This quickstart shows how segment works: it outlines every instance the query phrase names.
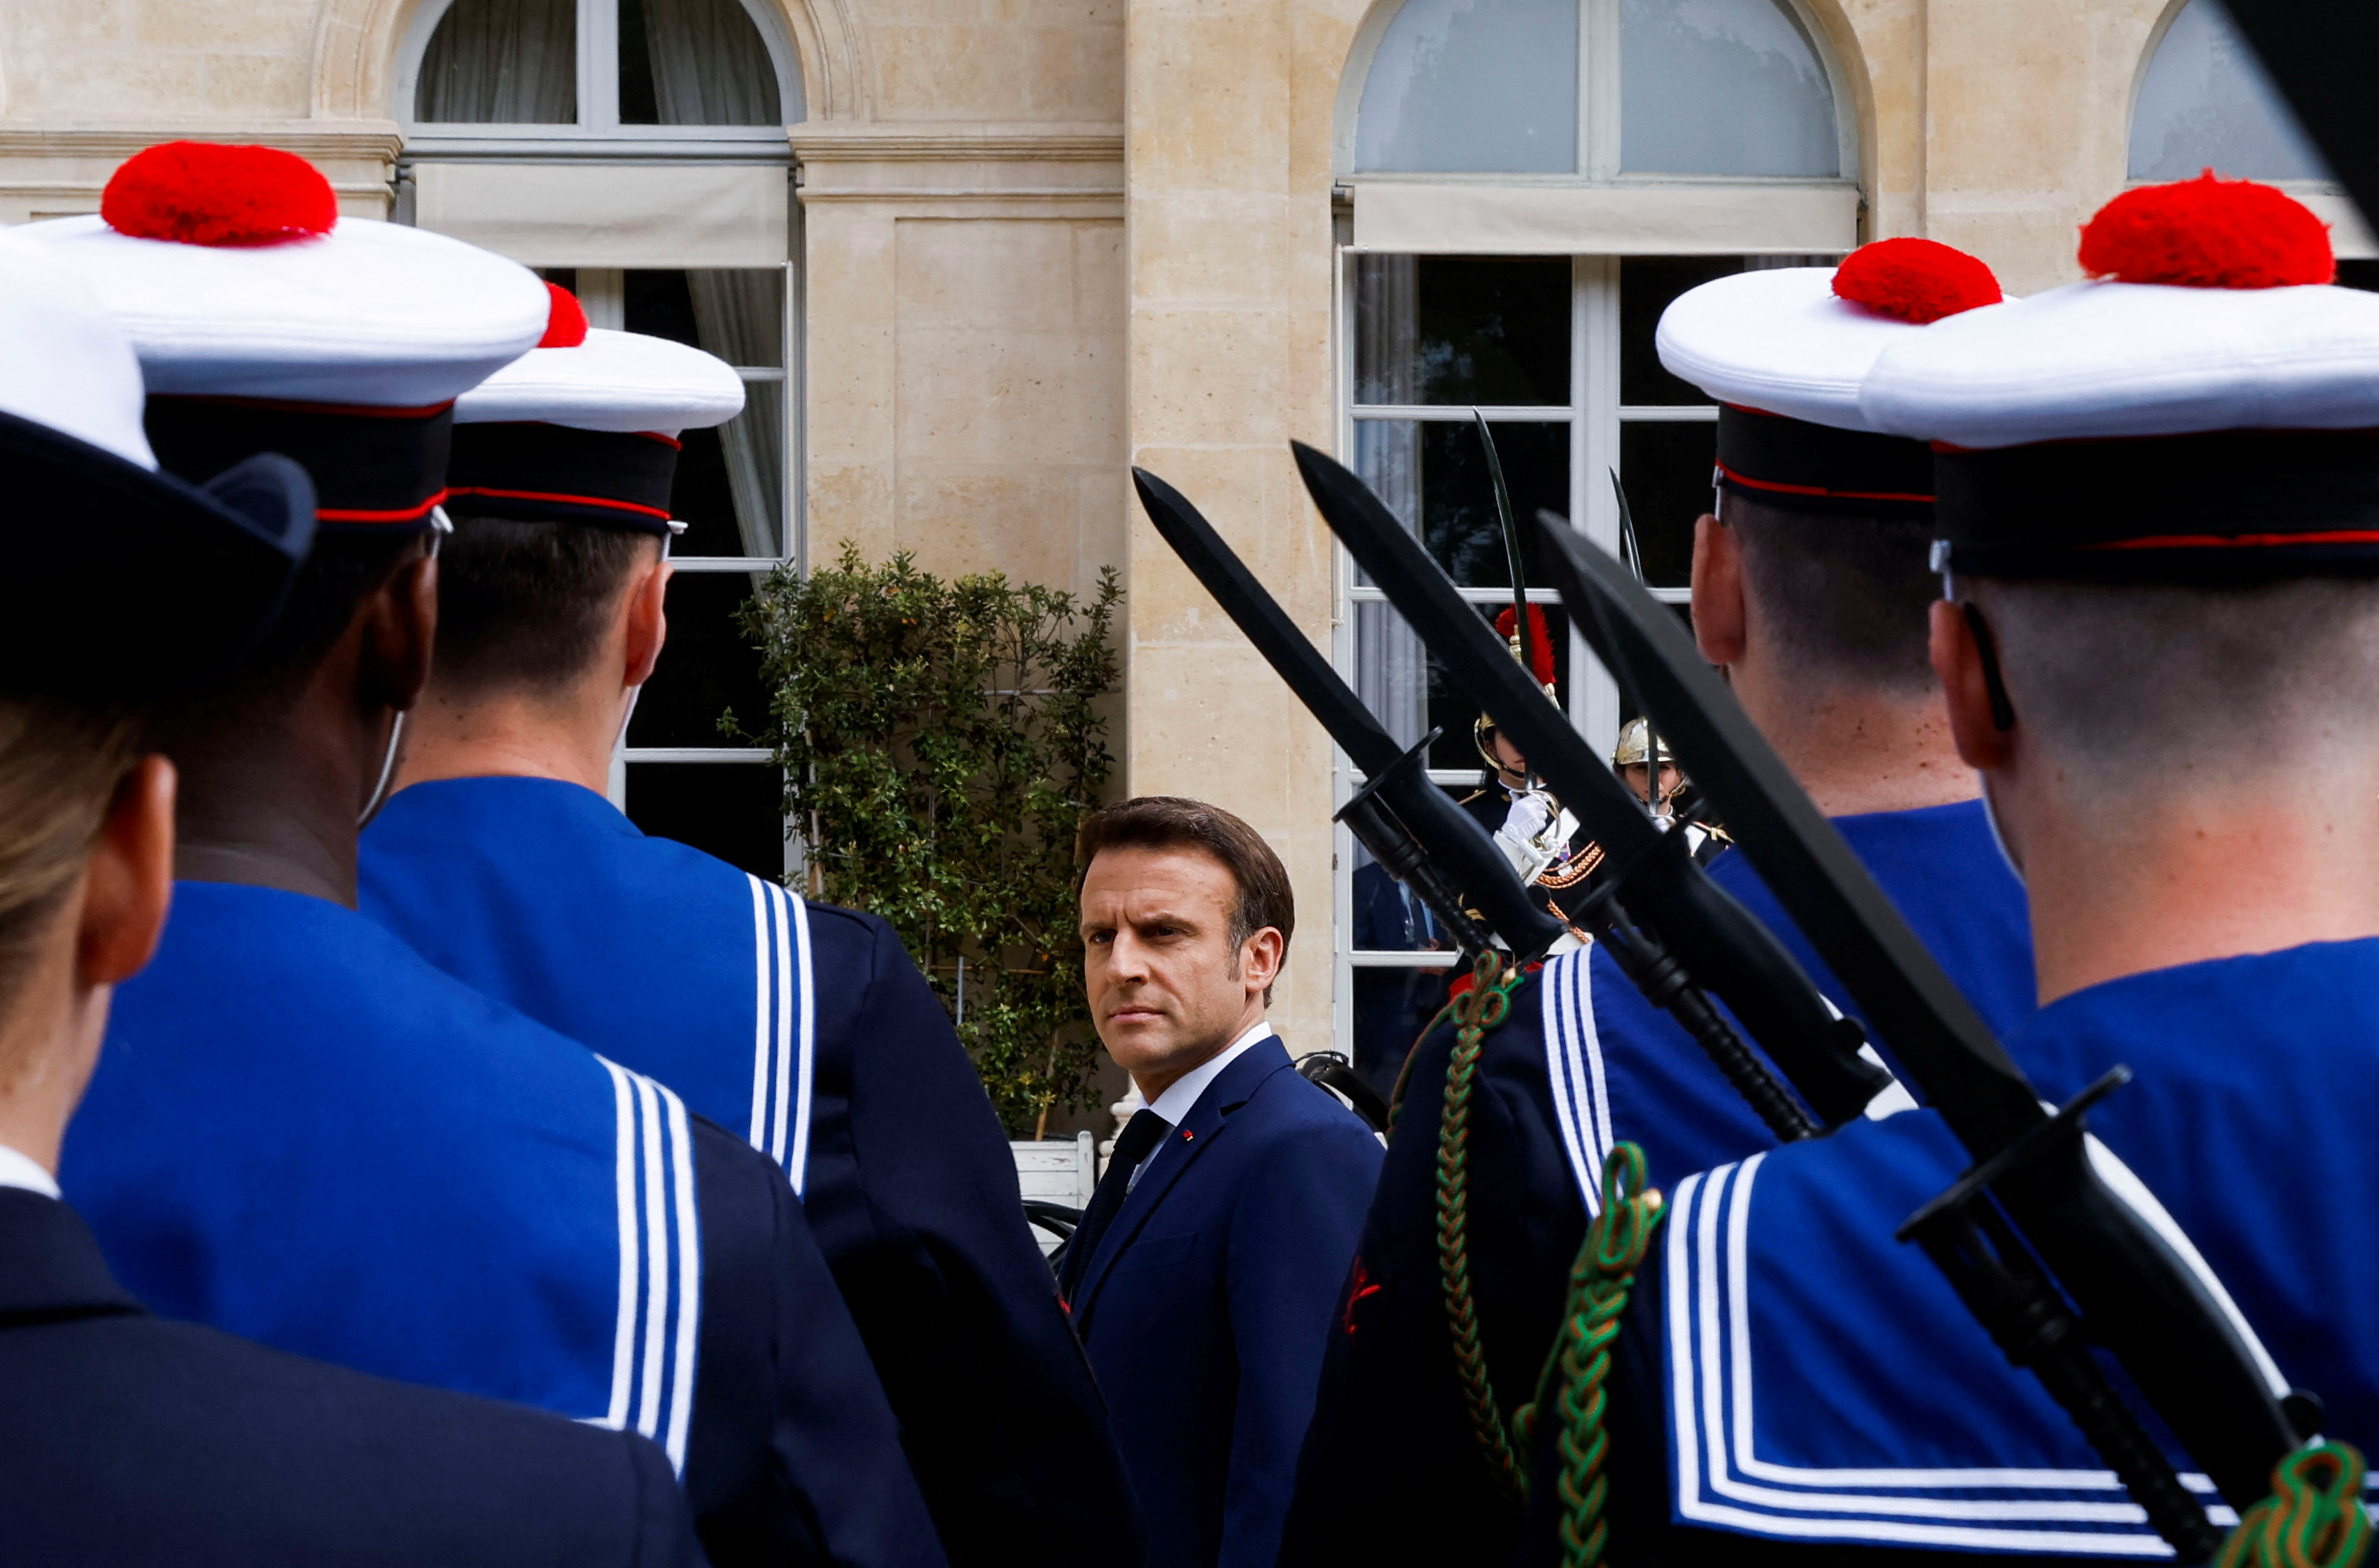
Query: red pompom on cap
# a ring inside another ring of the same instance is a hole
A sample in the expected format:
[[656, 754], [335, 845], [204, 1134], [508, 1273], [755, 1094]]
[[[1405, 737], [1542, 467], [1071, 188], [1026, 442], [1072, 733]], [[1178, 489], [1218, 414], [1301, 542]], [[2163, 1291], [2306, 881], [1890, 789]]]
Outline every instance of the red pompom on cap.
[[2107, 203], [2082, 230], [2078, 259], [2087, 274], [2118, 282], [2208, 288], [2252, 289], [2332, 283], [2337, 273], [2327, 227], [2301, 203], [2274, 187], [2244, 180], [2224, 181], [2207, 170], [2196, 179], [2130, 189]]
[[[1530, 673], [1540, 685], [1552, 685], [1556, 678], [1550, 630], [1545, 614], [1540, 606], [1532, 603], [1528, 606], [1530, 629], [1529, 649], [1534, 656]], [[1506, 607], [1496, 617], [1495, 625], [1498, 634], [1508, 640], [1515, 635], [1517, 621], [1514, 608]]]
[[539, 348], [560, 348], [581, 346], [588, 334], [588, 323], [582, 306], [571, 291], [549, 282], [546, 284], [549, 295], [549, 319], [546, 330], [536, 346]]
[[329, 234], [339, 220], [335, 195], [326, 178], [302, 157], [270, 147], [179, 141], [151, 147], [129, 158], [112, 176], [103, 194], [101, 215], [111, 227], [126, 235], [211, 247], [249, 247], [279, 244]]
[[2005, 296], [1987, 264], [1969, 254], [1928, 238], [1899, 237], [1873, 242], [1851, 253], [1836, 271], [1831, 287], [1836, 296], [1887, 316], [1919, 325], [1984, 306], [1999, 303]]

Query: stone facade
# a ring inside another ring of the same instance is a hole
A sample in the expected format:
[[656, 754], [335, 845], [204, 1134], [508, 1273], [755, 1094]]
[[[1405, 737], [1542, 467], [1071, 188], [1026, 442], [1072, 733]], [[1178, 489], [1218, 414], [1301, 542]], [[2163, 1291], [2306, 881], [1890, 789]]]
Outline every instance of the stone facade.
[[[1238, 810], [1270, 837], [1292, 868], [1305, 926], [1275, 1013], [1293, 1044], [1319, 1045], [1331, 1031], [1332, 781], [1328, 743], [1157, 541], [1130, 502], [1126, 466], [1147, 464], [1195, 497], [1321, 645], [1341, 597], [1330, 540], [1302, 499], [1285, 446], [1292, 436], [1331, 445], [1337, 423], [1334, 370], [1334, 135], [1353, 101], [1339, 78], [1372, 0], [778, 0], [801, 58], [808, 116], [790, 133], [801, 176], [808, 540], [814, 556], [849, 537], [875, 557], [906, 546], [935, 570], [984, 568], [1086, 588], [1105, 563], [1123, 567], [1131, 595], [1119, 731], [1131, 791], [1197, 793]], [[1866, 236], [1926, 233], [1981, 253], [2019, 293], [2071, 279], [2074, 224], [2122, 185], [2130, 101], [2168, 0], [1810, 0], [1854, 116]], [[317, 160], [355, 212], [385, 212], [402, 139], [391, 97], [399, 51], [420, 0], [16, 0], [0, 12], [0, 220], [91, 211], [108, 170], [136, 147], [170, 136], [271, 141]]]

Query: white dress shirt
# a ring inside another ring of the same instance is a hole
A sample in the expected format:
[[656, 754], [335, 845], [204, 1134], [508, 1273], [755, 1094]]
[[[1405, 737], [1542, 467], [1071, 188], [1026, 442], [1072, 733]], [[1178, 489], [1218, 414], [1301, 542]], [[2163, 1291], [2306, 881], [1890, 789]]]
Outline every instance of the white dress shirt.
[[[1246, 1051], [1275, 1033], [1267, 1020], [1260, 1019], [1216, 1055], [1186, 1073], [1160, 1093], [1148, 1108], [1173, 1127], [1177, 1127], [1194, 1107], [1209, 1085]], [[1165, 1144], [1161, 1142], [1126, 1181], [1129, 1192]]]
[[4, 1144], [0, 1144], [0, 1188], [16, 1188], [35, 1192], [51, 1199], [60, 1199], [60, 1189], [51, 1173], [30, 1157]]

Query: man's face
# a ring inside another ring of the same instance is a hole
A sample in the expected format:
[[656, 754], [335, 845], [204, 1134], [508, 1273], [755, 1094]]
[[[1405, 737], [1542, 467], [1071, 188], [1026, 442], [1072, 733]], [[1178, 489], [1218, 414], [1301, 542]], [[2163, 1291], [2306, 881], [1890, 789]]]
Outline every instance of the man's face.
[[1514, 778], [1525, 779], [1527, 772], [1526, 755], [1497, 729], [1489, 731], [1489, 744], [1502, 767], [1503, 772]]
[[1262, 995], [1279, 967], [1280, 933], [1267, 926], [1236, 950], [1229, 941], [1230, 914], [1238, 894], [1233, 874], [1220, 861], [1200, 850], [1133, 848], [1104, 850], [1091, 862], [1081, 894], [1081, 929], [1085, 947], [1086, 987], [1097, 1034], [1151, 1099], [1177, 1078], [1212, 1056], [1262, 1014]]
[[[1643, 764], [1624, 765], [1619, 771], [1628, 789], [1640, 800], [1648, 800], [1648, 767]], [[1674, 792], [1679, 783], [1679, 774], [1674, 763], [1664, 762], [1660, 768], [1660, 788], [1664, 797]]]

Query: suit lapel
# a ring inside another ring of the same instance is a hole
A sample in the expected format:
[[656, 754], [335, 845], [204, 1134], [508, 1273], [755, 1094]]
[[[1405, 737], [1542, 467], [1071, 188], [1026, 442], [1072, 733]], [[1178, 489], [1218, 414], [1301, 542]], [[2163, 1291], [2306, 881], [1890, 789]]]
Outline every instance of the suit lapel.
[[1072, 1307], [1077, 1324], [1086, 1333], [1089, 1314], [1108, 1272], [1177, 1182], [1221, 1135], [1230, 1115], [1245, 1104], [1263, 1080], [1290, 1065], [1286, 1050], [1276, 1035], [1251, 1045], [1209, 1085], [1179, 1125], [1157, 1146], [1086, 1268]]

